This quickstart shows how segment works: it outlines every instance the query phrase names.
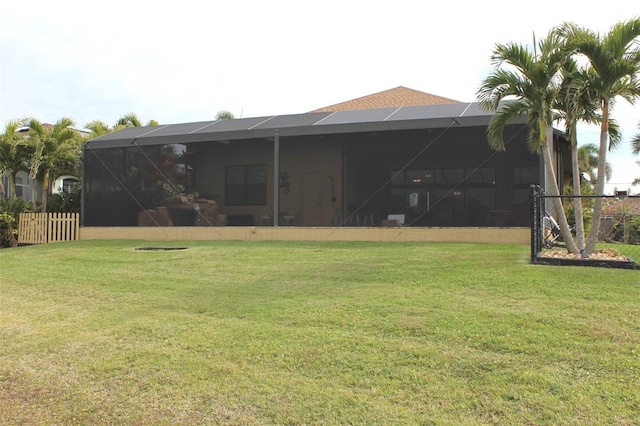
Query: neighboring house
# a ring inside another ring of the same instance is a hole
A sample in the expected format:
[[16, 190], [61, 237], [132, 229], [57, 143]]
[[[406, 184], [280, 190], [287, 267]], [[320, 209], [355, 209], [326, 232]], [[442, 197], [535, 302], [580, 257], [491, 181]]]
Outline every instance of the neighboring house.
[[[27, 201], [33, 203], [35, 200], [36, 189], [40, 189], [43, 185], [29, 178], [29, 173], [25, 171], [19, 171], [16, 176], [16, 197]], [[51, 193], [60, 193], [65, 190], [69, 190], [73, 184], [80, 181], [79, 177], [71, 176], [62, 176], [56, 178], [50, 189]], [[13, 195], [9, 183], [9, 176], [6, 174], [0, 177], [2, 180], [3, 186], [5, 190], [4, 194], [4, 198], [9, 198]], [[87, 131], [75, 129], [82, 137], [87, 137], [91, 134]], [[26, 136], [30, 130], [26, 127], [18, 129], [18, 132]], [[43, 126], [49, 130], [53, 128], [53, 124], [43, 123]], [[40, 188], [36, 187], [40, 184]]]
[[[15, 180], [16, 186], [16, 197], [30, 202], [34, 202], [35, 180], [29, 179], [28, 172], [21, 171], [16, 174]], [[4, 190], [3, 197], [5, 198], [9, 198], [13, 196], [10, 184], [9, 174], [6, 174], [1, 177]]]
[[620, 199], [618, 199], [606, 206], [603, 210], [603, 215], [608, 216], [620, 216], [624, 215], [631, 216], [640, 216], [640, 198], [636, 197], [630, 197], [624, 196]]
[[351, 100], [317, 109], [310, 112], [324, 112], [345, 111], [364, 110], [386, 108], [393, 108], [414, 106], [435, 105], [461, 103], [458, 101], [415, 90], [401, 86], [395, 88], [376, 93]]
[[614, 241], [632, 243], [640, 243], [640, 235], [638, 235], [637, 223], [640, 216], [640, 197], [636, 196], [627, 197], [626, 194], [622, 198], [616, 199], [612, 202], [604, 207], [600, 230], [600, 239], [607, 241]]
[[[202, 209], [215, 203], [217, 212], [225, 214], [229, 225], [284, 225], [321, 226], [344, 225], [379, 225], [390, 216], [402, 219], [407, 226], [530, 226], [530, 184], [543, 184], [543, 164], [540, 155], [528, 152], [526, 140], [528, 129], [524, 120], [505, 128], [506, 152], [496, 152], [489, 147], [485, 133], [492, 114], [475, 103], [464, 103], [401, 87], [305, 113], [124, 129], [92, 140], [84, 145], [83, 208], [83, 226], [135, 226], [150, 223], [143, 218], [165, 216], [167, 220], [152, 220], [157, 225], [221, 224], [221, 221], [200, 220]], [[563, 186], [570, 171], [569, 146], [561, 133], [556, 131], [554, 145]]]

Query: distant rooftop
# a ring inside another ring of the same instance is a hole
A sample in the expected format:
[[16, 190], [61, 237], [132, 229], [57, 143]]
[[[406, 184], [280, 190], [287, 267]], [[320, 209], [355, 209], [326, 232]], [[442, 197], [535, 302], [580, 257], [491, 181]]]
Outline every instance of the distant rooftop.
[[411, 89], [403, 86], [400, 86], [395, 88], [383, 91], [321, 108], [315, 110], [310, 112], [326, 112], [363, 110], [385, 108], [392, 108], [414, 106], [452, 104], [459, 103], [458, 101], [443, 97]]
[[634, 215], [640, 215], [640, 198], [624, 198], [619, 200], [618, 200], [603, 209], [603, 213], [611, 215], [621, 214]]

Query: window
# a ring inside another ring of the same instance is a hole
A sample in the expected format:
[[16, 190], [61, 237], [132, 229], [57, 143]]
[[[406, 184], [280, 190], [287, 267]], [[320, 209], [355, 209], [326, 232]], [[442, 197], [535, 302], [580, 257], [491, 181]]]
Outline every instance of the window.
[[536, 167], [516, 167], [514, 170], [514, 195], [513, 204], [515, 205], [522, 204], [527, 206], [531, 196], [530, 184], [537, 184], [540, 180], [539, 176], [540, 170]]
[[534, 184], [538, 183], [539, 179], [539, 167], [515, 167], [514, 170], [514, 185], [524, 185], [528, 187], [530, 184]]
[[496, 203], [496, 190], [495, 186], [496, 172], [494, 168], [425, 168], [408, 170], [400, 172], [391, 172], [391, 187], [386, 207], [390, 213], [403, 213], [407, 215], [408, 222], [423, 226], [437, 225], [442, 226], [457, 226], [461, 225], [482, 226], [486, 225], [487, 212], [495, 209]]
[[30, 194], [29, 187], [29, 182], [28, 175], [25, 171], [20, 171], [15, 175], [16, 193], [16, 197], [29, 201], [32, 201]]
[[226, 167], [225, 196], [226, 205], [266, 205], [267, 191], [267, 169], [266, 165], [241, 165], [237, 166], [230, 166]]
[[429, 169], [427, 170], [407, 170], [405, 174], [405, 183], [410, 185], [421, 186], [433, 183], [433, 171]]

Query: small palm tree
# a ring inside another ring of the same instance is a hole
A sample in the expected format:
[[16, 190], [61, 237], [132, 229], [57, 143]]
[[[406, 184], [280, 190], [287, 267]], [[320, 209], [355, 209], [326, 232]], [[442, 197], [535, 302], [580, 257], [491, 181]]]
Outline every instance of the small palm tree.
[[[116, 121], [115, 125], [112, 127], [100, 120], [95, 120], [90, 122], [85, 125], [85, 128], [91, 131], [90, 136], [86, 139], [89, 140], [124, 128], [135, 127], [141, 127], [142, 123], [135, 113], [129, 113], [124, 115]], [[158, 126], [159, 124], [157, 121], [152, 119], [147, 124], [147, 126]]]
[[81, 147], [82, 139], [78, 131], [72, 128], [74, 122], [68, 118], [62, 118], [52, 126], [46, 126], [35, 119], [29, 119], [26, 123], [30, 129], [26, 143], [31, 152], [29, 164], [30, 178], [41, 182], [43, 188], [41, 196], [42, 212], [46, 211], [47, 201], [54, 174], [77, 167], [81, 154]]
[[100, 120], [95, 120], [88, 123], [84, 126], [86, 129], [91, 131], [90, 139], [92, 139], [112, 132], [113, 130], [109, 125], [104, 122]]
[[[489, 144], [495, 149], [504, 150], [503, 130], [507, 124], [522, 116], [526, 116], [529, 125], [528, 144], [532, 152], [542, 152], [544, 162], [546, 186], [556, 213], [561, 230], [569, 251], [575, 253], [580, 252], [571, 235], [570, 228], [559, 195], [560, 194], [553, 164], [551, 149], [553, 138], [554, 105], [559, 95], [559, 84], [560, 68], [566, 56], [562, 51], [558, 37], [551, 33], [548, 37], [538, 43], [539, 53], [533, 52], [526, 47], [515, 43], [496, 45], [492, 58], [495, 69], [489, 76], [484, 79], [477, 96], [484, 107], [495, 111], [487, 130]], [[512, 97], [516, 100], [504, 103], [501, 101]]]
[[[636, 185], [640, 185], [640, 177], [638, 178], [637, 178], [632, 181], [632, 185], [634, 186]], [[636, 163], [639, 167], [640, 165], [640, 161], [636, 161]]]
[[[597, 170], [599, 162], [598, 155], [598, 146], [592, 143], [583, 145], [578, 148], [578, 171], [583, 176], [587, 175], [587, 180], [589, 181], [591, 186], [595, 186], [595, 182], [597, 181]], [[609, 181], [612, 175], [612, 166], [608, 161], [605, 168], [605, 180]]]
[[[4, 131], [0, 136], [0, 178], [6, 173], [9, 178], [9, 188], [12, 198], [16, 199], [16, 174], [20, 171], [28, 171], [27, 160], [27, 153], [22, 142], [24, 137], [17, 131], [20, 126], [20, 121], [16, 120], [11, 120], [6, 123]], [[2, 180], [0, 180], [0, 194], [6, 190], [2, 185]]]
[[119, 119], [116, 123], [114, 127], [118, 128], [129, 127], [141, 127], [142, 123], [139, 119], [136, 114], [131, 112], [126, 114]]
[[235, 115], [231, 112], [227, 110], [222, 110], [218, 112], [215, 117], [215, 120], [230, 120], [235, 119]]

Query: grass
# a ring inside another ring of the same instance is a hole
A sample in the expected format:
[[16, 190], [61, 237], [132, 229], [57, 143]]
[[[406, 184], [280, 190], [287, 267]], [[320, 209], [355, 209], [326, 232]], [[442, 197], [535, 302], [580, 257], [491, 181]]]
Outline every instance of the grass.
[[528, 247], [478, 244], [392, 243], [182, 242], [163, 243], [190, 248], [182, 251], [133, 251], [151, 243], [140, 241], [84, 241], [0, 250], [0, 424], [440, 424], [635, 424], [640, 409], [640, 276], [637, 271], [573, 267], [530, 266]]

